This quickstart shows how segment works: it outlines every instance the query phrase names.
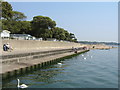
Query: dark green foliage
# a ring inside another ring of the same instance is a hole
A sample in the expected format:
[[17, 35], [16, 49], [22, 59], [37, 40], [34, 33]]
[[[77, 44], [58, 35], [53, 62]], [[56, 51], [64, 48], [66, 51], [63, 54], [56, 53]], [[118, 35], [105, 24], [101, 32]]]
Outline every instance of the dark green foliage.
[[56, 22], [51, 19], [52, 18], [41, 16], [36, 16], [32, 18], [34, 19], [31, 21], [31, 25], [32, 29], [31, 34], [37, 37], [43, 37], [41, 38], [46, 39], [48, 37], [53, 37], [50, 35], [48, 35], [52, 32], [48, 31], [56, 26]]
[[14, 21], [6, 20], [2, 20], [2, 29], [4, 30], [8, 30], [12, 32], [10, 33], [29, 33], [31, 29], [31, 26], [29, 21]]
[[4, 30], [8, 30], [12, 33], [18, 33], [20, 30], [20, 23], [19, 23], [15, 21], [3, 20], [2, 21], [2, 29]]
[[10, 20], [11, 19], [13, 14], [12, 13], [12, 8], [11, 4], [10, 4], [7, 2], [2, 2], [2, 17], [5, 19]]
[[52, 33], [52, 38], [57, 38], [55, 39], [61, 40], [72, 41], [76, 42], [78, 40], [76, 39], [74, 34], [70, 33], [66, 30], [62, 29], [64, 28], [54, 27], [56, 28], [51, 29]]
[[19, 33], [24, 34], [30, 34], [31, 29], [31, 25], [30, 21], [18, 21], [19, 24], [20, 22], [20, 27], [21, 25]]
[[33, 20], [31, 21], [32, 27], [33, 29], [40, 28], [47, 29], [54, 28], [56, 26], [56, 22], [51, 19], [51, 18], [43, 16], [37, 16], [33, 17]]
[[0, 19], [1, 21], [2, 13], [2, 2], [0, 0]]
[[13, 17], [12, 15], [12, 20], [17, 21], [21, 21], [25, 19], [26, 19], [26, 17], [23, 13], [16, 11], [12, 11]]
[[59, 40], [64, 40], [68, 41], [77, 42], [77, 40], [74, 34], [73, 33], [69, 33], [68, 31], [63, 29], [63, 28], [56, 27], [56, 22], [51, 19], [51, 18], [44, 16], [37, 16], [33, 17], [33, 20], [31, 21], [25, 21], [26, 17], [24, 14], [24, 13], [16, 11], [12, 11], [12, 5], [7, 2], [2, 2], [2, 29], [4, 30], [8, 30], [12, 33], [15, 34], [13, 33], [25, 34], [29, 34], [34, 36], [38, 38], [43, 38], [45, 40], [48, 38], [55, 38]]
[[65, 38], [65, 36], [64, 29], [57, 27], [53, 28], [55, 29], [51, 29], [52, 33], [52, 37], [57, 39], [60, 40], [64, 40]]

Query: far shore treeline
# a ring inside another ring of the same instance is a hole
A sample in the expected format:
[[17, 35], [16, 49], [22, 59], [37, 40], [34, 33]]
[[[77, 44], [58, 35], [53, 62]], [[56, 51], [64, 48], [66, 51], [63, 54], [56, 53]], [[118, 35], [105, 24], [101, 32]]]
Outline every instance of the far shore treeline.
[[0, 2], [1, 6], [0, 4], [0, 7], [2, 6], [2, 20], [1, 18], [2, 25], [2, 29], [4, 30], [8, 30], [13, 34], [29, 34], [34, 36], [38, 38], [43, 38], [43, 40], [46, 40], [46, 38], [55, 38], [59, 40], [64, 40], [68, 41], [77, 42], [77, 40], [74, 34], [72, 33], [70, 33], [66, 30], [62, 28], [58, 27], [56, 27], [56, 22], [49, 17], [43, 16], [34, 16], [32, 21], [26, 21], [27, 16], [24, 15], [24, 13], [17, 11], [13, 11], [13, 9], [10, 3], [6, 2]]

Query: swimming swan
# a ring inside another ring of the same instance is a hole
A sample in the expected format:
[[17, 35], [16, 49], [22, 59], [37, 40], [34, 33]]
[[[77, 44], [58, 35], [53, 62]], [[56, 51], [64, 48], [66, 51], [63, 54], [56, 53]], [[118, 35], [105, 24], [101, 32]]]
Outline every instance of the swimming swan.
[[62, 63], [58, 63], [58, 65], [62, 65]]
[[82, 56], [84, 56], [83, 53]]
[[24, 84], [21, 84], [20, 86], [20, 81], [21, 80], [17, 79], [18, 83], [17, 87], [20, 88], [27, 88], [28, 86]]

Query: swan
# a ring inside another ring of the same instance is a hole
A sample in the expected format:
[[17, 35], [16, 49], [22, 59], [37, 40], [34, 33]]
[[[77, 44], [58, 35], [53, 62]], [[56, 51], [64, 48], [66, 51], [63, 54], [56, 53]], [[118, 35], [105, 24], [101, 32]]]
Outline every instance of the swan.
[[57, 63], [60, 65], [62, 65], [62, 63]]
[[18, 83], [17, 87], [20, 88], [27, 88], [28, 86], [24, 84], [21, 84], [20, 86], [20, 81], [21, 80], [17, 79]]
[[84, 59], [86, 59], [85, 57]]
[[82, 56], [84, 56], [83, 53]]

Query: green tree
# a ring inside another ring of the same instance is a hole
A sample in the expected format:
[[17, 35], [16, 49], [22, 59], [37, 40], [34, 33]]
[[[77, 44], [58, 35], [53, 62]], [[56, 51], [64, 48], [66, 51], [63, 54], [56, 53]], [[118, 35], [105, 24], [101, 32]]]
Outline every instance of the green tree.
[[19, 23], [20, 27], [20, 31], [17, 33], [26, 34], [32, 34], [30, 33], [31, 31], [31, 25], [30, 21], [19, 21], [16, 23]]
[[70, 33], [70, 37], [71, 39], [76, 37], [75, 36], [73, 33], [72, 33]]
[[21, 28], [20, 23], [16, 22], [17, 21], [6, 20], [2, 20], [2, 29], [5, 30], [3, 29], [11, 31], [11, 33], [18, 33], [20, 30], [20, 26]]
[[57, 39], [60, 40], [64, 40], [65, 38], [65, 30], [62, 28], [56, 27], [53, 29], [51, 29], [53, 33], [51, 34], [53, 34], [52, 37]]
[[65, 40], [70, 41], [70, 35], [68, 31], [66, 29], [65, 31]]
[[1, 4], [2, 8], [2, 18], [9, 20], [11, 19], [13, 15], [12, 11], [12, 7], [11, 4], [10, 4], [7, 2], [2, 2], [2, 6]]
[[77, 40], [77, 38], [75, 38], [71, 41], [75, 42], [79, 42]]
[[16, 11], [12, 11], [13, 14], [12, 19], [12, 20], [17, 21], [22, 21], [26, 19], [27, 18], [24, 14], [24, 13]]
[[50, 29], [54, 28], [56, 26], [56, 22], [51, 19], [51, 18], [43, 16], [36, 16], [32, 18], [34, 19], [31, 21], [31, 25], [32, 29], [31, 34], [37, 37], [43, 37], [41, 38], [46, 39], [47, 36], [51, 36], [46, 34], [48, 33]]
[[2, 1], [0, 1], [0, 21], [2, 17]]
[[56, 26], [56, 22], [51, 19], [51, 18], [43, 16], [35, 16], [34, 18], [33, 16], [33, 21], [30, 23], [32, 23], [32, 27], [35, 28], [42, 28], [47, 29], [54, 28]]
[[72, 33], [67, 32], [69, 31], [63, 29], [63, 28], [56, 27], [52, 29], [51, 28], [52, 33], [52, 37], [57, 39], [60, 40], [66, 40], [67, 41], [76, 42], [78, 40], [74, 37], [76, 36]]
[[11, 21], [7, 20], [2, 20], [2, 29], [5, 30], [3, 29], [8, 30], [12, 33], [22, 33], [20, 34], [26, 33], [30, 33], [31, 29], [31, 26], [30, 21], [15, 21], [9, 20]]

